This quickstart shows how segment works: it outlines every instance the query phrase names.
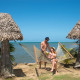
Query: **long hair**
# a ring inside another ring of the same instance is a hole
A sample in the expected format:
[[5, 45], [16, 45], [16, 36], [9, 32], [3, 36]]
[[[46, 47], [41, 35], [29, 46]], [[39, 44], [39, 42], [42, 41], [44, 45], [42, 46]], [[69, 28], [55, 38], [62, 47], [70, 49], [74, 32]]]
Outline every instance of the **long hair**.
[[50, 48], [54, 50], [52, 51], [56, 54], [55, 48], [53, 47]]

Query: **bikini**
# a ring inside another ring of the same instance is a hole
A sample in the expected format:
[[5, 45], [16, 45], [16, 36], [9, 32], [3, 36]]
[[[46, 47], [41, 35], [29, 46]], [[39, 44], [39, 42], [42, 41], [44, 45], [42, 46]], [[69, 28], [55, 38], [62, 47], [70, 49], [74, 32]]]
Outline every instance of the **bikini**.
[[[52, 59], [51, 58], [51, 62], [53, 59], [56, 59], [56, 57]], [[55, 54], [50, 53], [52, 54], [53, 57]]]

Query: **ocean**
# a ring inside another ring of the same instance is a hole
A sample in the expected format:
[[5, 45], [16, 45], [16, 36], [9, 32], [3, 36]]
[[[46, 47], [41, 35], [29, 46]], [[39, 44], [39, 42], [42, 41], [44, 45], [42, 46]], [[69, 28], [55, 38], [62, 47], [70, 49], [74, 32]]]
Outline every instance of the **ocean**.
[[[31, 53], [34, 57], [34, 53], [33, 46], [34, 44], [38, 49], [42, 49], [40, 47], [40, 42], [21, 42], [21, 44], [25, 46], [29, 49], [28, 54], [24, 49], [24, 48], [17, 43], [15, 42], [11, 43], [14, 45], [15, 49], [15, 51], [10, 54], [14, 55], [15, 59], [15, 62], [18, 63], [34, 63], [35, 62], [35, 58], [34, 60], [30, 55], [29, 52], [32, 51]], [[72, 48], [77, 46], [72, 44], [75, 44], [72, 42], [60, 42], [64, 45], [66, 45], [66, 48], [69, 48], [67, 49]], [[49, 42], [50, 47], [55, 47], [56, 50], [58, 46], [58, 42]]]

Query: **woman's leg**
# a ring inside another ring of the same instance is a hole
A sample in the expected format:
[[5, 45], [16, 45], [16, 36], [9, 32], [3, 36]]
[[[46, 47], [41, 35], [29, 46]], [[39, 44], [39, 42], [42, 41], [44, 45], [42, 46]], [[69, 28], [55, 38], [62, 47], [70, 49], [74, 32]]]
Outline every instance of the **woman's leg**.
[[56, 75], [57, 73], [57, 62], [55, 62], [54, 64], [55, 70]]
[[54, 67], [54, 62], [55, 60], [53, 58], [52, 63], [52, 67], [51, 71], [53, 71]]
[[53, 61], [51, 61], [52, 65], [51, 72], [53, 71]]

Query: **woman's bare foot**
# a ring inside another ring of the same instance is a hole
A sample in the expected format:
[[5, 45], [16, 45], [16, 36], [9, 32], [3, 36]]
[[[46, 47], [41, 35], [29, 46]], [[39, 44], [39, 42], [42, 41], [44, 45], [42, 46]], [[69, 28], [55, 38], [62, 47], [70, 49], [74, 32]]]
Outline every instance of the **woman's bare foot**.
[[53, 72], [53, 70], [50, 71]]

